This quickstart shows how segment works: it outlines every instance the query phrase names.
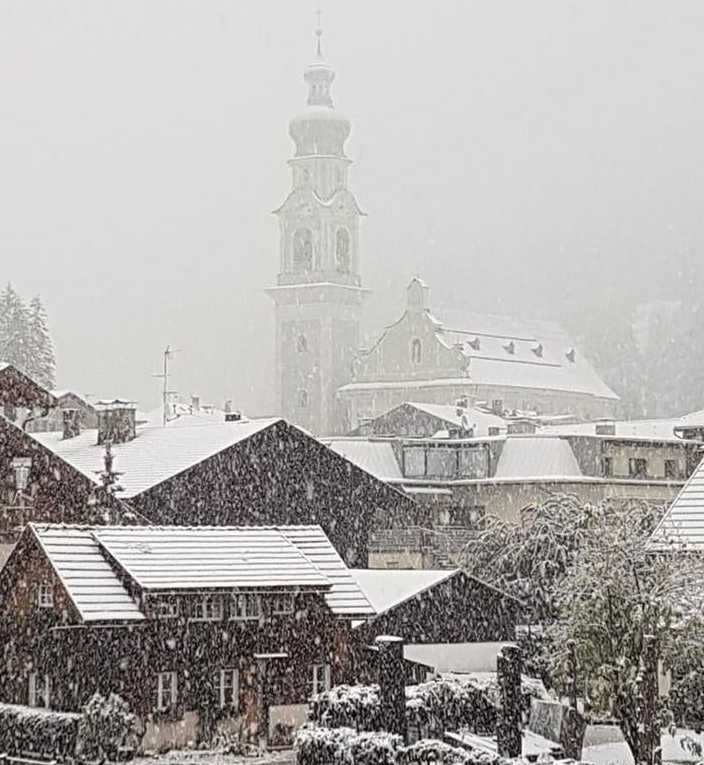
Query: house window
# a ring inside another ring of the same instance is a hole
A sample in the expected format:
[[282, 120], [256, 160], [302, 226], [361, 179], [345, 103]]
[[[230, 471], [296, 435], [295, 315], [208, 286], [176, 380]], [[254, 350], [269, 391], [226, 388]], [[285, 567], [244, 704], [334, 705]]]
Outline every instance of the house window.
[[36, 672], [31, 672], [28, 677], [28, 705], [32, 707], [39, 707], [50, 708], [51, 685], [51, 680], [49, 675], [40, 675]]
[[223, 609], [222, 598], [219, 596], [207, 596], [194, 603], [193, 620], [198, 621], [217, 621], [222, 619]]
[[37, 603], [40, 608], [53, 608], [54, 603], [53, 594], [53, 588], [50, 582], [42, 582], [38, 584], [37, 593]]
[[448, 525], [459, 528], [474, 530], [480, 530], [484, 528], [486, 515], [485, 506], [475, 506], [469, 507], [457, 506], [449, 508], [448, 517]]
[[261, 599], [259, 595], [255, 593], [243, 593], [233, 597], [233, 605], [231, 618], [239, 620], [248, 620], [259, 619], [261, 615]]
[[179, 603], [175, 600], [170, 601], [164, 600], [158, 600], [154, 606], [154, 616], [157, 618], [174, 618], [179, 616]]
[[409, 477], [417, 477], [424, 476], [426, 472], [425, 457], [425, 447], [408, 447], [403, 449], [404, 472], [404, 476]]
[[298, 391], [298, 406], [301, 408], [307, 408], [309, 401], [309, 396], [307, 390], [302, 389]]
[[601, 462], [602, 476], [607, 478], [609, 477], [613, 477], [613, 457], [602, 457]]
[[427, 450], [427, 475], [448, 478], [454, 478], [457, 473], [457, 449], [451, 448], [434, 447]]
[[641, 479], [647, 478], [647, 460], [643, 458], [629, 458], [629, 477]]
[[282, 593], [275, 596], [273, 602], [272, 610], [274, 615], [285, 615], [294, 613], [294, 597], [292, 593]]
[[422, 345], [420, 339], [417, 338], [412, 341], [411, 346], [411, 361], [416, 364], [420, 364], [422, 360]]
[[172, 708], [175, 706], [177, 698], [177, 672], [169, 671], [164, 672], [159, 672], [157, 676], [158, 681], [157, 686], [157, 710], [164, 711]]
[[458, 473], [460, 477], [477, 478], [486, 478], [488, 475], [488, 451], [483, 448], [461, 448], [459, 451], [459, 462]]
[[329, 690], [331, 686], [331, 677], [330, 666], [327, 664], [313, 664], [310, 668], [310, 672], [308, 680], [308, 687], [309, 697], [315, 696], [319, 693]]
[[675, 459], [667, 459], [664, 462], [665, 478], [674, 480], [682, 478], [681, 473], [679, 466], [679, 461]]
[[215, 675], [215, 686], [218, 692], [219, 704], [221, 709], [228, 708], [238, 712], [239, 706], [239, 669], [227, 668], [218, 671]]

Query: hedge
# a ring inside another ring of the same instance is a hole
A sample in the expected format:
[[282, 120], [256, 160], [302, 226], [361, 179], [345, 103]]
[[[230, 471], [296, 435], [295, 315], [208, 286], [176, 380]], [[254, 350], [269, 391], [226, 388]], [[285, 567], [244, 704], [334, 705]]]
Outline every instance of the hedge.
[[72, 757], [75, 751], [79, 723], [81, 714], [56, 712], [38, 708], [0, 703], [0, 751], [20, 755], [24, 753], [31, 753], [55, 758]]

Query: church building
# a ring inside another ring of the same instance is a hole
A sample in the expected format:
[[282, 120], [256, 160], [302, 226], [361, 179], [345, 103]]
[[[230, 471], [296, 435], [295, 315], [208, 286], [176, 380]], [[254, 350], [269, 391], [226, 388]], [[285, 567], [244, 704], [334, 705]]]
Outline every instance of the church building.
[[453, 405], [458, 399], [490, 406], [498, 415], [506, 411], [529, 411], [540, 415], [567, 414], [583, 419], [613, 418], [618, 400], [562, 329], [551, 322], [518, 320], [512, 317], [446, 311], [430, 312], [428, 287], [417, 277], [407, 287], [407, 305], [399, 320], [385, 329], [371, 349], [360, 350], [360, 320], [365, 294], [360, 275], [359, 222], [363, 214], [347, 184], [350, 160], [343, 149], [350, 132], [350, 122], [334, 110], [331, 89], [335, 74], [321, 54], [321, 30], [317, 28], [317, 55], [303, 75], [309, 92], [305, 111], [292, 119], [288, 130], [296, 148], [290, 162], [293, 187], [282, 205], [275, 211], [280, 223], [280, 267], [276, 285], [266, 292], [274, 299], [276, 312], [275, 367], [276, 413], [317, 436], [343, 434], [407, 401]]

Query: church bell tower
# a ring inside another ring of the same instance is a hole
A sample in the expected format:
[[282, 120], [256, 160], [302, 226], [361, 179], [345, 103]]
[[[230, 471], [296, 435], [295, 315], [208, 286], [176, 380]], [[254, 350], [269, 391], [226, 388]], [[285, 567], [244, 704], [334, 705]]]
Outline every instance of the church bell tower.
[[364, 293], [359, 272], [359, 220], [362, 213], [348, 186], [349, 160], [344, 151], [344, 144], [350, 133], [350, 122], [334, 110], [331, 92], [335, 72], [324, 60], [321, 48], [321, 30], [318, 26], [315, 61], [305, 70], [304, 79], [308, 87], [306, 111], [290, 120], [289, 132], [295, 147], [294, 156], [288, 161], [292, 171], [292, 188], [283, 204], [275, 211], [280, 223], [280, 265], [276, 286], [267, 291], [276, 305], [276, 356], [275, 367], [276, 407], [279, 414], [291, 422], [319, 436], [345, 432], [346, 428], [336, 396], [336, 389], [350, 381], [352, 361], [359, 346], [359, 321]]

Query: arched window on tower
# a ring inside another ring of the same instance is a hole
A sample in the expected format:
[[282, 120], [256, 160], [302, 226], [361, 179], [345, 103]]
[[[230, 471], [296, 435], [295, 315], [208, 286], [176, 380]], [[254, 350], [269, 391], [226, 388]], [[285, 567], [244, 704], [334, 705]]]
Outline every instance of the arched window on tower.
[[309, 403], [309, 396], [307, 390], [301, 388], [298, 392], [297, 403], [300, 408], [307, 408]]
[[411, 361], [416, 364], [420, 364], [422, 360], [422, 345], [420, 339], [414, 338], [411, 344]]
[[310, 229], [302, 228], [295, 231], [293, 242], [293, 270], [298, 273], [307, 272], [312, 270], [313, 259], [312, 244], [312, 234]]
[[347, 229], [342, 227], [337, 229], [336, 236], [336, 262], [337, 270], [342, 273], [349, 273], [350, 269], [350, 235]]
[[303, 334], [299, 334], [296, 341], [297, 351], [300, 353], [306, 352], [308, 349], [307, 337]]

